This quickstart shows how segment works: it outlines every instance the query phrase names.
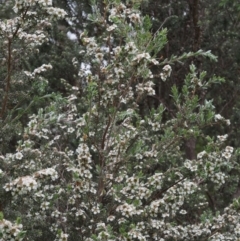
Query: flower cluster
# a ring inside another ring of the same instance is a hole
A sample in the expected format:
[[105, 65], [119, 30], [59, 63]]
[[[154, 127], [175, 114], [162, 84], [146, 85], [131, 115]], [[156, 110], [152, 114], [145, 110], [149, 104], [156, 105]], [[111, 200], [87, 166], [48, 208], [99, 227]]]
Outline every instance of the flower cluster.
[[138, 211], [134, 205], [125, 203], [121, 205], [116, 208], [116, 211], [121, 213], [122, 216], [123, 214], [123, 216], [128, 218], [134, 216], [132, 215], [137, 215], [141, 214], [142, 211], [140, 210]]
[[52, 65], [50, 64], [43, 64], [43, 65], [37, 68], [31, 73], [28, 71], [24, 71], [25, 74], [32, 79], [34, 79], [36, 75], [46, 71], [50, 69], [52, 69]]
[[34, 173], [33, 176], [36, 178], [44, 178], [48, 176], [51, 177], [52, 180], [56, 180], [58, 178], [58, 174], [56, 170], [53, 168], [48, 168], [41, 170]]
[[49, 15], [52, 20], [63, 19], [67, 15], [66, 11], [63, 10], [63, 9], [52, 7], [48, 7], [44, 9], [46, 10], [46, 11]]
[[[13, 9], [15, 12], [16, 13], [17, 13], [22, 10], [28, 7], [33, 7], [37, 5], [41, 6], [39, 7], [47, 8], [48, 10], [49, 6], [52, 6], [52, 0], [41, 0], [37, 1], [31, 0], [15, 0], [15, 5]], [[62, 10], [60, 11], [64, 11], [64, 12], [66, 11]]]
[[4, 36], [10, 38], [14, 37], [13, 36], [14, 31], [16, 31], [17, 27], [18, 23], [19, 24], [20, 19], [21, 18], [17, 17], [13, 19], [9, 19], [5, 21], [0, 21], [0, 30], [2, 37]]
[[[203, 151], [197, 154], [197, 162], [194, 162], [195, 165], [190, 167], [190, 165], [189, 160], [185, 165], [185, 166], [193, 171], [196, 171], [202, 168], [204, 169], [204, 173], [201, 175], [206, 176], [210, 178], [212, 182], [216, 183], [217, 184], [224, 184], [226, 180], [228, 177], [228, 175], [221, 171], [221, 167], [223, 168], [231, 166], [235, 165], [234, 164], [231, 159], [231, 157], [233, 153], [233, 147], [228, 146], [227, 145], [223, 151], [219, 153], [215, 152], [208, 153], [205, 151]], [[219, 136], [216, 145], [217, 147], [219, 139], [221, 140], [220, 145], [225, 139], [226, 141], [226, 136]], [[217, 172], [215, 171], [220, 170]]]
[[131, 23], [136, 24], [140, 24], [142, 21], [141, 17], [140, 12], [135, 9], [131, 9], [126, 7], [123, 3], [119, 4], [118, 6], [116, 3], [114, 8], [109, 9], [110, 16], [109, 14], [108, 20], [112, 22], [117, 22], [121, 19], [129, 19]]
[[58, 239], [55, 239], [55, 241], [67, 241], [68, 240], [68, 236], [69, 236], [67, 233], [61, 232]]
[[222, 116], [220, 114], [216, 114], [214, 117], [215, 121], [218, 122], [224, 122], [228, 125], [230, 125], [230, 120], [226, 119]]
[[38, 186], [37, 182], [36, 181], [33, 177], [29, 176], [25, 176], [16, 179], [11, 182], [6, 184], [4, 187], [5, 190], [8, 191], [12, 191], [15, 195], [20, 194], [25, 194], [29, 192], [29, 191], [36, 190]]
[[78, 175], [83, 177], [89, 179], [92, 177], [91, 171], [92, 167], [92, 161], [90, 151], [87, 145], [83, 143], [84, 144], [80, 144], [76, 150], [76, 151], [78, 154], [77, 160], [78, 162], [78, 169], [71, 167], [68, 168], [69, 171], [73, 171], [76, 173], [78, 173]]
[[[150, 55], [148, 54], [150, 53], [139, 53], [141, 54], [137, 54], [136, 57], [133, 58], [132, 61], [135, 62], [139, 63], [140, 61], [145, 60], [146, 60], [153, 63], [154, 65], [158, 65], [160, 63], [154, 59], [152, 59]], [[165, 65], [164, 69], [166, 67]]]
[[166, 81], [167, 78], [170, 77], [172, 70], [171, 66], [169, 65], [165, 65], [162, 70], [163, 71], [160, 75], [162, 80], [165, 81]]
[[24, 238], [25, 231], [24, 233], [23, 229], [23, 225], [21, 224], [13, 223], [5, 219], [1, 219], [3, 220], [0, 220], [0, 239], [3, 240], [7, 240], [22, 241]]
[[24, 43], [33, 47], [35, 47], [39, 45], [42, 45], [46, 40], [46, 36], [43, 31], [37, 31], [33, 34], [29, 34], [25, 32], [21, 31], [19, 31], [18, 35], [19, 39], [24, 41]]
[[145, 94], [152, 96], [150, 95], [155, 95], [155, 90], [153, 89], [154, 83], [151, 81], [149, 81], [145, 83], [144, 84], [140, 83], [136, 86], [137, 91], [140, 95], [144, 93], [147, 93]]

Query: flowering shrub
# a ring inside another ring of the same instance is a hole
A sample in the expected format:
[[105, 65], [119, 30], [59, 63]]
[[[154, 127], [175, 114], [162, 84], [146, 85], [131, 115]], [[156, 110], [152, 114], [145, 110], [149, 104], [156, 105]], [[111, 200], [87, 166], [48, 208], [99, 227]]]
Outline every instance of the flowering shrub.
[[[105, 7], [106, 13], [102, 16], [97, 9], [87, 18], [95, 25], [101, 24], [103, 31], [100, 37], [89, 36], [87, 32], [81, 33], [83, 63], [78, 63], [77, 58], [72, 61], [79, 70], [80, 87], [68, 88], [69, 96], [65, 98], [60, 96], [54, 98], [48, 106], [39, 110], [37, 114], [32, 114], [15, 152], [1, 156], [3, 187], [6, 195], [12, 198], [5, 215], [13, 215], [8, 208], [22, 219], [23, 227], [29, 240], [83, 240], [87, 241], [98, 240], [210, 240], [237, 240], [240, 236], [239, 226], [240, 216], [238, 211], [240, 206], [238, 199], [222, 208], [216, 200], [219, 190], [224, 187], [232, 175], [230, 171], [239, 169], [233, 148], [225, 145], [227, 135], [212, 137], [206, 135], [205, 130], [208, 126], [231, 123], [215, 112], [212, 100], [201, 100], [201, 94], [206, 92], [210, 85], [221, 82], [222, 78], [214, 77], [207, 80], [205, 72], [198, 73], [194, 65], [190, 65], [190, 70], [181, 89], [173, 85], [170, 108], [162, 102], [156, 109], [152, 105], [142, 116], [139, 105], [150, 96], [155, 96], [155, 81], [167, 81], [173, 71], [171, 65], [187, 57], [200, 55], [215, 58], [209, 51], [186, 54], [159, 62], [156, 56], [166, 43], [166, 29], [161, 29], [153, 36], [150, 31], [151, 25], [148, 17], [142, 17], [138, 10], [113, 1]], [[204, 143], [198, 153], [192, 158], [188, 158], [185, 151], [186, 141], [199, 139]], [[45, 65], [30, 73], [24, 73], [34, 80], [37, 74], [51, 67]], [[19, 11], [32, 5], [32, 1], [24, 1], [20, 8], [19, 0], [14, 9]], [[159, 74], [153, 74], [151, 70], [152, 66], [160, 66]], [[45, 7], [50, 1], [38, 1], [39, 6]], [[0, 234], [5, 232], [5, 225], [0, 225]], [[90, 66], [88, 71], [81, 67]]]
[[[22, 1], [16, 1], [13, 8], [14, 12], [12, 14], [13, 18], [9, 19], [2, 19], [0, 22], [0, 47], [1, 53], [0, 57], [1, 61], [0, 70], [2, 77], [0, 81], [0, 98], [1, 106], [0, 117], [1, 121], [0, 126], [0, 133], [1, 137], [0, 142], [0, 146], [1, 150], [11, 150], [10, 143], [13, 139], [18, 139], [17, 133], [22, 133], [22, 124], [19, 120], [23, 115], [29, 111], [30, 107], [29, 103], [34, 102], [37, 98], [39, 93], [43, 92], [47, 84], [47, 80], [40, 75], [45, 71], [53, 67], [49, 64], [45, 64], [35, 69], [31, 69], [27, 63], [29, 56], [40, 53], [38, 48], [44, 43], [48, 42], [49, 38], [48, 32], [52, 24], [52, 20], [63, 18], [66, 14], [64, 10], [52, 7], [51, 1], [31, 1], [26, 0]], [[6, 3], [9, 5], [13, 4], [11, 0]]]
[[18, 220], [14, 225], [13, 223], [7, 220], [3, 219], [2, 215], [0, 212], [1, 217], [0, 218], [0, 240], [15, 240], [19, 241], [23, 240], [25, 233], [22, 229], [23, 228], [21, 224], [20, 225]]

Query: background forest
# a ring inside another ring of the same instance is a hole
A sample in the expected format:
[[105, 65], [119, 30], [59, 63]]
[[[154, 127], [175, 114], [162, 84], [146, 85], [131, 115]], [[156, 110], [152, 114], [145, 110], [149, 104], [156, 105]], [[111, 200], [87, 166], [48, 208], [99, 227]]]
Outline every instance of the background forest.
[[108, 240], [158, 240], [163, 241], [184, 240], [195, 241], [240, 240], [240, 168], [239, 164], [240, 86], [239, 78], [240, 54], [239, 48], [240, 2], [229, 0], [169, 0], [92, 0], [0, 0], [0, 241], [21, 240], [97, 241]]

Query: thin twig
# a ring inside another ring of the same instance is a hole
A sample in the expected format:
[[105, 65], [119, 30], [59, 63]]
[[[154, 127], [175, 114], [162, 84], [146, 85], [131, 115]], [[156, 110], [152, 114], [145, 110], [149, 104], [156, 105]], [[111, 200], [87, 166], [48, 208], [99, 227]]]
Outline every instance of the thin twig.
[[[8, 53], [7, 70], [7, 74], [6, 81], [7, 81], [5, 89], [5, 95], [3, 101], [2, 107], [0, 115], [0, 119], [2, 119], [7, 107], [8, 98], [10, 89], [11, 76], [12, 66], [12, 60], [11, 49], [12, 41], [15, 37], [17, 34], [19, 30], [21, 25], [19, 23], [18, 25], [12, 36], [8, 38]], [[24, 20], [25, 17], [29, 9], [29, 7], [28, 6], [23, 14], [22, 19]]]

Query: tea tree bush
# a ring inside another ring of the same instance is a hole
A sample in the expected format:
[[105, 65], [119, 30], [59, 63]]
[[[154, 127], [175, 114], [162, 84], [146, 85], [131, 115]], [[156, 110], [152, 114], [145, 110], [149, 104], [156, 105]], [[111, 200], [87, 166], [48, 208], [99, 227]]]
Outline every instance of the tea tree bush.
[[[206, 136], [205, 129], [214, 125], [230, 125], [230, 121], [215, 112], [212, 101], [200, 98], [212, 84], [217, 84], [224, 81], [218, 77], [206, 78], [206, 72], [199, 72], [192, 63], [181, 89], [173, 85], [170, 98], [171, 102], [171, 110], [164, 102], [155, 108], [150, 104], [143, 115], [139, 106], [150, 96], [155, 96], [155, 81], [168, 81], [172, 71], [171, 65], [190, 57], [201, 56], [216, 60], [210, 51], [205, 52], [201, 50], [195, 53], [185, 53], [179, 57], [174, 56], [161, 62], [157, 58], [157, 54], [167, 43], [167, 29], [161, 29], [153, 35], [150, 31], [151, 25], [149, 18], [142, 15], [134, 5], [125, 5], [116, 1], [109, 1], [105, 6], [103, 16], [94, 5], [93, 14], [88, 16], [90, 24], [102, 27], [102, 35], [96, 38], [86, 31], [81, 33], [83, 64], [73, 58], [73, 63], [79, 70], [79, 87], [68, 85], [69, 97], [58, 96], [36, 113], [29, 116], [30, 121], [25, 125], [23, 136], [14, 152], [1, 156], [1, 176], [4, 197], [8, 197], [9, 202], [4, 209], [4, 218], [0, 222], [0, 233], [2, 239], [22, 240], [5, 225], [6, 219], [15, 220], [18, 216], [22, 221], [22, 226], [18, 228], [25, 231], [25, 240], [100, 240], [192, 240], [236, 240], [240, 238], [239, 215], [239, 199], [232, 200], [225, 206], [219, 201], [220, 191], [230, 183], [237, 183], [239, 166], [232, 147], [225, 145], [228, 135]], [[193, 155], [189, 159], [185, 144], [201, 139], [201, 150], [195, 154], [195, 145], [192, 146]], [[151, 70], [151, 66], [158, 66], [159, 74], [153, 74]], [[37, 71], [25, 74], [30, 78], [35, 80]], [[28, 7], [29, 1], [24, 1], [21, 9]], [[82, 66], [89, 66], [87, 72]]]
[[43, 43], [48, 41], [48, 31], [51, 27], [52, 21], [63, 18], [66, 14], [64, 10], [52, 7], [51, 1], [16, 1], [15, 4], [11, 0], [6, 3], [7, 10], [12, 4], [13, 8], [11, 16], [14, 16], [10, 19], [2, 19], [0, 22], [0, 47], [1, 51], [0, 58], [1, 59], [0, 72], [2, 77], [0, 81], [0, 98], [1, 102], [0, 111], [0, 133], [1, 137], [0, 141], [1, 153], [12, 150], [12, 145], [16, 144], [13, 140], [18, 138], [17, 133], [22, 133], [22, 122], [21, 117], [28, 112], [31, 106], [39, 96], [43, 94], [47, 84], [47, 80], [42, 77], [42, 73], [49, 69], [53, 68], [49, 63], [45, 63], [35, 69], [26, 69], [24, 66], [31, 54], [37, 55], [39, 51], [39, 48]]

